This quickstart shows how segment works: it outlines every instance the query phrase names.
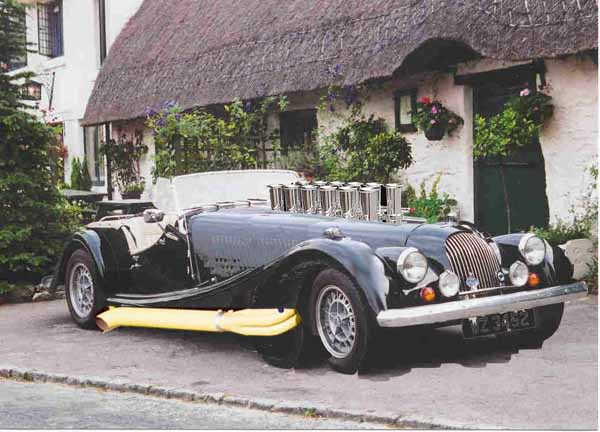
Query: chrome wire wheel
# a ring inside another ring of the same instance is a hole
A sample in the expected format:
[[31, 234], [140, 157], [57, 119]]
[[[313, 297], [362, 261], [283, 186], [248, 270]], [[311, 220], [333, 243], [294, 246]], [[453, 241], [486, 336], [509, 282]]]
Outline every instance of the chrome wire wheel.
[[354, 346], [356, 338], [356, 327], [354, 310], [349, 298], [346, 295], [339, 287], [332, 285], [328, 285], [322, 289], [317, 299], [316, 308], [317, 329], [320, 337], [327, 351], [335, 358], [345, 358], [352, 350]]
[[82, 318], [88, 317], [94, 306], [94, 287], [92, 275], [86, 264], [78, 263], [72, 268], [69, 280], [69, 294], [72, 306], [76, 315]]

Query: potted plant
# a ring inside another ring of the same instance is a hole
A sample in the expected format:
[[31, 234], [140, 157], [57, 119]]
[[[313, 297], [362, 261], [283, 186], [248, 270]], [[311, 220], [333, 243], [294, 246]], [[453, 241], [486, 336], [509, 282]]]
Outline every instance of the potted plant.
[[102, 145], [101, 151], [105, 157], [110, 158], [113, 168], [115, 183], [121, 193], [122, 199], [139, 199], [144, 189], [144, 183], [140, 173], [139, 163], [141, 156], [147, 152], [148, 148], [143, 142], [143, 135], [138, 130], [132, 139], [123, 132], [117, 140], [110, 140], [109, 145]]
[[145, 182], [143, 180], [137, 183], [133, 183], [126, 186], [121, 190], [121, 195], [122, 199], [139, 199], [144, 190], [145, 186]]
[[450, 137], [458, 127], [464, 123], [463, 119], [459, 116], [445, 107], [442, 103], [436, 100], [432, 100], [428, 97], [423, 97], [417, 101], [417, 111], [414, 116], [415, 120], [415, 126], [423, 131], [428, 140], [433, 141], [438, 141], [442, 139], [447, 132]]

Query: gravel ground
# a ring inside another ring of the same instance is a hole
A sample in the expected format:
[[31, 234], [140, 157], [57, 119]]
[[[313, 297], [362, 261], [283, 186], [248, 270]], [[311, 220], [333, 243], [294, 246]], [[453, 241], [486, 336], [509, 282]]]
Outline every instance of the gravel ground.
[[352, 376], [335, 373], [322, 360], [299, 370], [281, 370], [267, 365], [251, 347], [249, 341], [235, 336], [145, 329], [118, 329], [107, 334], [79, 329], [73, 324], [63, 301], [0, 306], [0, 365], [60, 374], [175, 388], [243, 404], [253, 401], [262, 407], [276, 405], [281, 411], [287, 407], [314, 408], [317, 412], [363, 416], [370, 419], [398, 420], [400, 425], [422, 427], [430, 424], [451, 427], [547, 429], [597, 429], [598, 417], [598, 339], [597, 296], [567, 304], [561, 329], [540, 348], [517, 350], [501, 346], [494, 340], [463, 342], [459, 327], [444, 328], [418, 336], [393, 339], [382, 352], [378, 362], [370, 372]]

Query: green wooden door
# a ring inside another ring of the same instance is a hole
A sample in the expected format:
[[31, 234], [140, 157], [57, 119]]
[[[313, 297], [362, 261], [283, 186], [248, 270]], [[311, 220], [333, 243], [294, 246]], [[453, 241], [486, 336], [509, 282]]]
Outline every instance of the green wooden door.
[[[547, 227], [549, 215], [546, 187], [544, 159], [539, 141], [536, 137], [530, 144], [519, 149], [516, 153], [506, 157], [474, 160], [475, 222], [482, 230], [494, 235], [528, 230], [531, 225]], [[532, 71], [523, 70], [494, 74], [493, 79], [479, 82], [474, 85], [474, 113], [489, 117], [499, 113], [510, 96], [519, 94], [526, 84], [531, 88], [535, 88], [535, 76]]]

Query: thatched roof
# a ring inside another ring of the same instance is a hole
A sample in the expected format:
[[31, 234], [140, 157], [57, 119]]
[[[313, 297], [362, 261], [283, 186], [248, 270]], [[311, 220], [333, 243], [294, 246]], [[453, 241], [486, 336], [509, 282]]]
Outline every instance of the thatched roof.
[[438, 39], [456, 41], [482, 56], [499, 59], [516, 60], [558, 56], [597, 48], [597, 2], [593, 0], [145, 0], [114, 43], [97, 79], [85, 115], [85, 123], [90, 124], [141, 117], [147, 107], [155, 106], [167, 100], [175, 100], [184, 108], [229, 102], [235, 98], [248, 99], [260, 96], [310, 90], [325, 87], [332, 83], [353, 84], [392, 75], [409, 55], [427, 42]]

